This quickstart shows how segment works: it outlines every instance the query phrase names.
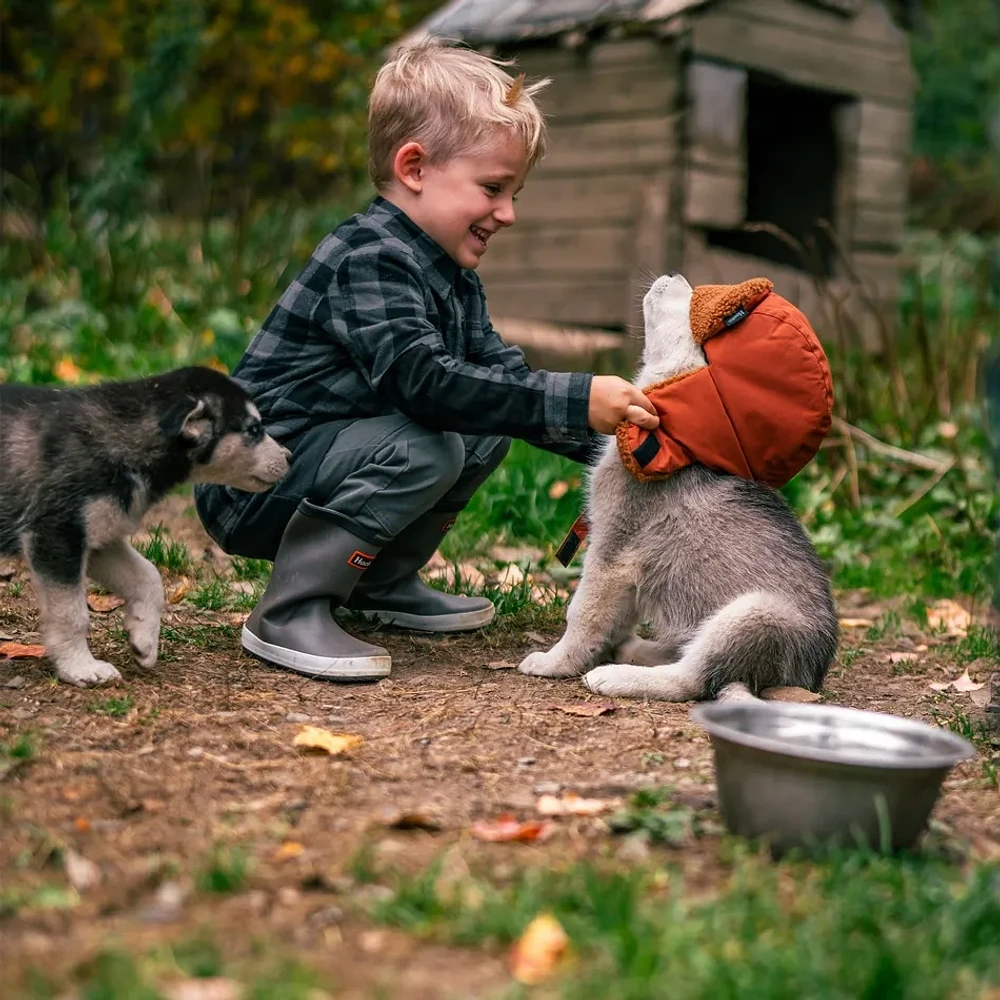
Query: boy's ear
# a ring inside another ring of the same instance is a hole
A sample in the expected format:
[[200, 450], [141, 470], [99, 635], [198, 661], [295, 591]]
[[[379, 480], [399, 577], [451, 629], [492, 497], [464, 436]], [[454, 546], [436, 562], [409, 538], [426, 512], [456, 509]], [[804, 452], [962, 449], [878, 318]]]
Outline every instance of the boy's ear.
[[397, 181], [413, 193], [418, 194], [422, 191], [423, 183], [423, 169], [426, 163], [426, 154], [420, 143], [412, 141], [401, 146], [395, 155], [393, 164], [395, 177]]

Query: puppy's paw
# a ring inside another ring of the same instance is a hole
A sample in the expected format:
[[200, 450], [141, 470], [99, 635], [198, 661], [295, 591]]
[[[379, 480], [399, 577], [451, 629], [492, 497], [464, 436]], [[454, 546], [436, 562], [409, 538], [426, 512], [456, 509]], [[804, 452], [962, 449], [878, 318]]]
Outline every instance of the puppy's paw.
[[625, 664], [613, 664], [596, 668], [588, 672], [583, 679], [585, 686], [594, 693], [610, 696], [640, 697], [646, 694], [650, 677], [649, 669]]
[[542, 677], [556, 678], [577, 676], [581, 671], [571, 664], [567, 662], [565, 658], [553, 650], [548, 652], [541, 651], [528, 654], [522, 661], [518, 667], [519, 671], [527, 675]]
[[117, 669], [109, 663], [98, 660], [90, 656], [86, 657], [81, 656], [68, 661], [64, 661], [57, 664], [57, 674], [60, 680], [73, 685], [83, 687], [96, 686], [117, 680], [121, 680], [121, 675]]
[[131, 650], [138, 665], [144, 668], [149, 668], [155, 665], [158, 657], [159, 629], [159, 620], [158, 615], [155, 620], [130, 621], [126, 620], [126, 626], [130, 639]]

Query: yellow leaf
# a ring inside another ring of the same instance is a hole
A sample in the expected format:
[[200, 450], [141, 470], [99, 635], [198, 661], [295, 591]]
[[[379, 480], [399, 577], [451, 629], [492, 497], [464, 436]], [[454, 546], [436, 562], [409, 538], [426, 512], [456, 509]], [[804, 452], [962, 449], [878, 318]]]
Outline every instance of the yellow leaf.
[[934, 630], [944, 629], [945, 634], [958, 637], [965, 637], [972, 622], [972, 616], [963, 607], [953, 600], [943, 599], [935, 602], [927, 612], [927, 619], [929, 627]]
[[286, 840], [273, 852], [272, 859], [276, 862], [280, 862], [296, 858], [302, 854], [305, 849], [301, 843], [294, 841]]
[[115, 595], [101, 595], [92, 593], [87, 596], [87, 603], [91, 610], [97, 613], [107, 613], [121, 606], [125, 603], [124, 599]]
[[182, 577], [180, 580], [167, 595], [167, 599], [170, 604], [177, 604], [183, 599], [190, 590], [191, 582], [187, 577]]
[[299, 748], [302, 753], [324, 753], [334, 756], [339, 755], [359, 747], [363, 742], [363, 738], [359, 736], [350, 734], [335, 734], [325, 729], [308, 725], [303, 727], [301, 731], [293, 740], [293, 745]]
[[65, 382], [70, 382], [74, 383], [80, 380], [82, 372], [69, 357], [64, 357], [58, 361], [54, 367], [53, 372], [58, 380]]
[[873, 622], [871, 619], [865, 618], [841, 618], [839, 621], [839, 625], [843, 628], [868, 628], [872, 626]]
[[518, 982], [527, 985], [535, 985], [552, 976], [568, 950], [569, 938], [555, 917], [550, 914], [541, 914], [530, 923], [512, 949], [510, 960], [511, 973]]

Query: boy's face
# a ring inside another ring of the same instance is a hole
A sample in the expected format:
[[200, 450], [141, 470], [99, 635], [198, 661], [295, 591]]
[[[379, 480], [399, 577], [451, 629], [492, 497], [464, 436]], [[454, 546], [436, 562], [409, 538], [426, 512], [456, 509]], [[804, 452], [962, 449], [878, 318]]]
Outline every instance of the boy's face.
[[413, 220], [439, 244], [460, 267], [475, 269], [486, 252], [489, 242], [501, 228], [512, 225], [515, 221], [514, 198], [523, 186], [528, 169], [526, 149], [518, 139], [504, 136], [481, 150], [456, 157], [444, 164], [428, 165], [425, 160], [417, 167], [420, 190], [416, 192], [407, 185], [413, 195], [404, 208]]

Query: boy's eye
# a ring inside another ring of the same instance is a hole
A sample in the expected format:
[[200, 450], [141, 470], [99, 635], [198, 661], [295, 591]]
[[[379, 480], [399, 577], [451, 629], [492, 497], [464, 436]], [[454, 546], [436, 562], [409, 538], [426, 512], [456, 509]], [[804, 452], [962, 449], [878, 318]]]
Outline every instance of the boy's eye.
[[500, 186], [493, 184], [485, 184], [484, 188], [491, 196], [495, 196], [499, 194], [501, 190]]

